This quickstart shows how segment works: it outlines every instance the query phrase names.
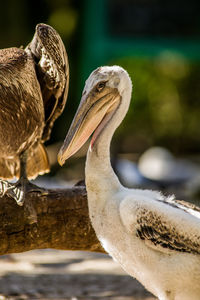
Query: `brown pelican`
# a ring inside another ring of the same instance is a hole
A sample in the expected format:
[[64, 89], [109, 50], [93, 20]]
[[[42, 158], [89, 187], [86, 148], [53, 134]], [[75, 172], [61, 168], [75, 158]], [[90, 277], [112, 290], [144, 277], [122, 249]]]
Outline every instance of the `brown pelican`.
[[1, 194], [7, 193], [13, 197], [20, 206], [24, 202], [25, 192], [36, 189], [40, 189], [30, 184], [28, 180], [34, 178], [39, 174], [43, 174], [49, 171], [49, 164], [47, 154], [43, 144], [49, 139], [53, 123], [62, 112], [65, 106], [68, 90], [69, 72], [68, 59], [64, 45], [58, 33], [51, 27], [45, 24], [37, 24], [33, 39], [25, 49], [17, 48], [0, 49], [0, 178], [5, 179], [20, 178], [14, 185], [4, 180], [0, 180]]
[[127, 273], [136, 278], [150, 291], [161, 300], [196, 300], [200, 298], [200, 210], [185, 203], [176, 200], [172, 197], [166, 197], [159, 192], [150, 190], [128, 189], [121, 185], [111, 166], [110, 159], [110, 143], [114, 132], [126, 115], [130, 102], [132, 90], [132, 84], [128, 74], [124, 69], [118, 66], [101, 67], [93, 71], [86, 82], [79, 107], [58, 156], [58, 160], [61, 165], [82, 146], [92, 133], [93, 134], [87, 154], [85, 174], [86, 174], [86, 185], [88, 197], [89, 215], [97, 236], [105, 249], [124, 269]]

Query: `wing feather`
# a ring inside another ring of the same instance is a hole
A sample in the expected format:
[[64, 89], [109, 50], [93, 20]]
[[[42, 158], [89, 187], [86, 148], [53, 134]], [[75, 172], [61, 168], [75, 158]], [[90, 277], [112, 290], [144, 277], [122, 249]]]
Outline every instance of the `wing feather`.
[[25, 51], [31, 53], [35, 62], [38, 81], [39, 81], [43, 98], [45, 114], [45, 125], [42, 140], [43, 142], [49, 139], [53, 125], [55, 121], [60, 115], [63, 112], [67, 99], [69, 83], [69, 67], [67, 54], [63, 43], [59, 35], [51, 26], [44, 24], [38, 24], [33, 38], [29, 45], [26, 47]]
[[136, 200], [130, 196], [123, 200], [120, 205], [120, 215], [123, 223], [128, 231], [133, 234], [148, 246], [162, 252], [166, 252], [176, 251], [196, 254], [200, 254], [200, 221], [199, 208], [182, 201], [178, 201], [166, 199], [163, 197], [162, 199], [156, 198], [149, 198], [139, 195]]

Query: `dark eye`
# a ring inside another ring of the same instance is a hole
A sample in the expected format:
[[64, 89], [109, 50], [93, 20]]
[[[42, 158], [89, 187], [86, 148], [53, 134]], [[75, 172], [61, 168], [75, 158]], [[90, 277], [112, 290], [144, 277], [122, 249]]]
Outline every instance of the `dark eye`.
[[99, 92], [103, 90], [106, 84], [106, 82], [99, 82], [96, 87], [97, 92]]

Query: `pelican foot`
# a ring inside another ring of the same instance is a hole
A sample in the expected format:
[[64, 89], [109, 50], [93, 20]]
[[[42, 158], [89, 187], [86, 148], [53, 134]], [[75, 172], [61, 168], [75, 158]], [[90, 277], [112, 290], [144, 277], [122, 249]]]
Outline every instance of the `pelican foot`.
[[35, 210], [32, 202], [31, 199], [27, 198], [25, 200], [26, 193], [31, 192], [35, 192], [40, 193], [43, 195], [47, 195], [48, 191], [33, 184], [28, 181], [28, 179], [21, 178], [20, 180], [13, 184], [14, 183], [9, 183], [8, 181], [2, 180], [0, 178], [0, 197], [2, 197], [6, 195], [14, 199], [19, 206], [23, 206], [24, 203], [24, 215], [27, 220], [29, 225], [30, 224], [37, 223], [37, 214]]
[[20, 203], [24, 204], [24, 212], [25, 216], [27, 219], [29, 224], [37, 223], [37, 214], [35, 210], [32, 202], [30, 198], [26, 197], [28, 198], [25, 199], [26, 194], [31, 192], [35, 192], [40, 194], [40, 196], [44, 196], [48, 194], [48, 191], [44, 188], [42, 188], [36, 185], [31, 183], [27, 178], [21, 177], [14, 185], [14, 189], [20, 189], [21, 192], [22, 190], [23, 195], [22, 199]]
[[23, 191], [19, 188], [15, 186], [11, 183], [8, 183], [10, 182], [4, 180], [0, 180], [0, 197], [3, 197], [5, 194], [14, 199], [19, 206], [22, 206], [24, 201], [24, 195]]
[[36, 185], [32, 184], [29, 180], [25, 178], [21, 178], [15, 183], [11, 183], [5, 180], [0, 180], [0, 197], [3, 197], [5, 194], [14, 199], [19, 206], [22, 206], [24, 203], [26, 194], [30, 192], [34, 192], [39, 193], [43, 196], [48, 194], [48, 192], [46, 189], [39, 187]]
[[15, 184], [14, 182], [14, 189], [16, 188], [21, 190], [23, 192], [24, 198], [23, 200], [25, 200], [25, 195], [28, 193], [33, 192], [40, 193], [41, 196], [44, 196], [48, 194], [48, 191], [44, 188], [38, 186], [32, 183], [26, 178], [21, 177]]

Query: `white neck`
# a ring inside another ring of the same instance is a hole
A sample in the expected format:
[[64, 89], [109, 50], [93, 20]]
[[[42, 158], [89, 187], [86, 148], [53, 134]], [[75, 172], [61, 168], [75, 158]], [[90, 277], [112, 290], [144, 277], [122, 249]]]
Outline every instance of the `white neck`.
[[87, 154], [85, 175], [86, 173], [86, 181], [87, 191], [92, 190], [95, 185], [95, 189], [103, 193], [104, 191], [108, 192], [109, 190], [112, 192], [115, 190], [119, 189], [121, 185], [118, 179], [111, 166], [110, 157], [110, 145], [112, 137], [116, 129], [120, 124], [124, 118], [128, 110], [130, 102], [131, 97], [132, 87], [131, 80], [126, 73], [122, 82], [124, 88], [120, 90], [121, 100], [120, 105], [98, 137], [95, 142], [92, 149], [89, 147]]

